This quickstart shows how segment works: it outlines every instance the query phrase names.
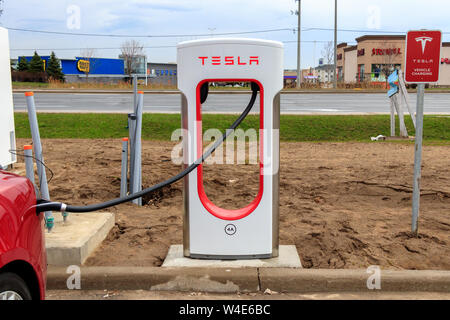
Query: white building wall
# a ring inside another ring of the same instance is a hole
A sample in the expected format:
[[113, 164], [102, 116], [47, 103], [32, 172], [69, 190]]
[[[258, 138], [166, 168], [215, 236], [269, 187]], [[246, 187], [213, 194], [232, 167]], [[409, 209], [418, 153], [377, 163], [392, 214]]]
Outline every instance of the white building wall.
[[448, 59], [448, 63], [444, 63], [446, 62], [440, 64], [440, 75], [438, 85], [446, 86], [450, 86], [450, 47], [444, 46], [441, 49], [441, 59]]
[[355, 50], [344, 52], [345, 56], [344, 73], [344, 80], [347, 84], [348, 83], [356, 82], [356, 76], [358, 71], [357, 60], [357, 51], [355, 48]]

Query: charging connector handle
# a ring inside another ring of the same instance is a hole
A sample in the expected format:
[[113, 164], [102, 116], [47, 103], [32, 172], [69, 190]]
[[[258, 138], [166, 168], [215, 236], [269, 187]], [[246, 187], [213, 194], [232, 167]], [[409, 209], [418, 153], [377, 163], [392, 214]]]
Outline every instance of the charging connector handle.
[[215, 151], [217, 147], [221, 145], [232, 132], [237, 128], [250, 112], [256, 100], [259, 87], [254, 83], [252, 83], [252, 95], [249, 104], [239, 117], [223, 135], [221, 139], [217, 140], [202, 156], [189, 166], [178, 174], [165, 181], [159, 183], [143, 190], [127, 196], [107, 201], [102, 203], [84, 206], [77, 206], [67, 205], [63, 203], [53, 202], [41, 203], [35, 206], [36, 212], [53, 211], [60, 211], [80, 213], [83, 212], [89, 212], [101, 210], [106, 208], [124, 203], [135, 199], [174, 183], [181, 179], [195, 169], [207, 158]]

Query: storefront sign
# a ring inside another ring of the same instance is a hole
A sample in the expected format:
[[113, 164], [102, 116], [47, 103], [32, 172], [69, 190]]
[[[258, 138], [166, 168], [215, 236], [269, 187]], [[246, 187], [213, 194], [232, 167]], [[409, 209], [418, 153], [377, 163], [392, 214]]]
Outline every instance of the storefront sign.
[[401, 49], [399, 48], [393, 48], [385, 49], [377, 48], [373, 48], [372, 51], [372, 55], [400, 55], [401, 53]]
[[360, 56], [364, 56], [365, 54], [365, 49], [364, 48], [357, 51], [357, 56], [359, 57]]
[[342, 52], [341, 54], [338, 54], [337, 56], [337, 60], [342, 60], [343, 56]]
[[448, 58], [441, 58], [441, 64], [450, 64], [450, 59]]
[[405, 81], [411, 83], [434, 83], [439, 81], [440, 57], [442, 35], [441, 31], [411, 31], [407, 33], [406, 48], [405, 77]]
[[81, 72], [89, 73], [90, 66], [90, 62], [87, 60], [83, 60], [79, 59], [77, 63], [77, 69]]

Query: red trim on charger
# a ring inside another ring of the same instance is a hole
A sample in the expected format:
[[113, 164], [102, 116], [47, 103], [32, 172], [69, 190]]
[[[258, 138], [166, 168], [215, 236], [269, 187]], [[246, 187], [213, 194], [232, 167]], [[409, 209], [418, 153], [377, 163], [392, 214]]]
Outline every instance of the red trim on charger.
[[260, 88], [260, 146], [259, 150], [260, 162], [260, 175], [259, 192], [253, 201], [248, 205], [242, 208], [234, 210], [229, 210], [218, 207], [211, 201], [210, 201], [205, 192], [203, 182], [203, 164], [200, 164], [197, 168], [197, 187], [200, 200], [207, 211], [216, 217], [225, 220], [238, 220], [244, 218], [253, 212], [259, 204], [262, 198], [264, 186], [263, 169], [263, 140], [264, 118], [264, 90], [262, 84], [258, 81], [254, 79], [204, 79], [197, 86], [196, 93], [196, 110], [197, 132], [197, 158], [201, 157], [203, 152], [202, 125], [202, 119], [200, 97], [200, 87], [206, 82], [254, 82], [258, 84]]

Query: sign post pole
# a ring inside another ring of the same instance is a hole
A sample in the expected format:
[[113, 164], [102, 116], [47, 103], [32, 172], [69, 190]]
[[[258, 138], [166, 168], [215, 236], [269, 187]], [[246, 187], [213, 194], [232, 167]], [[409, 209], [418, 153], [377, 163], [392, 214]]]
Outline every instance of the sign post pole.
[[421, 173], [422, 153], [423, 131], [423, 121], [424, 99], [425, 83], [419, 83], [417, 89], [417, 99], [416, 122], [415, 147], [414, 174], [413, 183], [412, 213], [412, 232], [418, 235], [418, 221], [420, 201], [420, 187]]
[[395, 111], [394, 100], [393, 102], [394, 97], [390, 97], [390, 135], [391, 137], [395, 137], [396, 122], [395, 115]]
[[409, 31], [406, 38], [405, 83], [417, 83], [417, 100], [416, 121], [414, 173], [413, 184], [412, 213], [412, 223], [411, 230], [417, 237], [418, 233], [418, 221], [420, 202], [420, 191], [421, 173], [422, 153], [423, 131], [424, 101], [425, 83], [437, 83], [439, 79], [440, 54], [442, 43], [442, 35], [441, 31], [435, 30], [419, 30], [417, 31]]

